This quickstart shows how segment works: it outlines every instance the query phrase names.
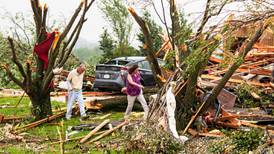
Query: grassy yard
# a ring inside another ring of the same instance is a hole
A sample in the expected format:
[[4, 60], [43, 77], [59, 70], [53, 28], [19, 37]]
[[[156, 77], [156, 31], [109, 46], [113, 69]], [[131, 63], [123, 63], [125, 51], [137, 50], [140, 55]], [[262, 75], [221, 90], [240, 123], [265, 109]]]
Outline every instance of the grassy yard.
[[[34, 128], [28, 130], [18, 135], [23, 136], [25, 141], [12, 142], [8, 141], [1, 143], [0, 139], [0, 153], [21, 153], [60, 153], [60, 147], [59, 143], [53, 144], [50, 143], [59, 141], [58, 128], [62, 133], [63, 140], [65, 137], [66, 131], [68, 128], [82, 124], [97, 124], [101, 123], [105, 119], [100, 119], [96, 117], [101, 117], [106, 114], [111, 113], [109, 117], [110, 121], [117, 121], [123, 119], [123, 112], [111, 112], [105, 113], [95, 112], [89, 113], [89, 118], [84, 121], [80, 121], [79, 115], [73, 116], [71, 120], [66, 120], [63, 118], [58, 119], [48, 123], [43, 124]], [[6, 106], [7, 108], [0, 108], [0, 114], [5, 115], [5, 117], [14, 116], [26, 117], [26, 120], [24, 120], [19, 123], [12, 123], [13, 126], [27, 124], [33, 121], [33, 117], [31, 115], [30, 106], [30, 102], [28, 98], [24, 97], [16, 108], [14, 107], [20, 99], [20, 97], [4, 97], [0, 99], [0, 106]], [[101, 153], [103, 152], [96, 148], [96, 144], [91, 144], [87, 145], [79, 144], [79, 140], [74, 140], [64, 144], [65, 153]], [[82, 130], [77, 132], [69, 137], [70, 139], [82, 137], [88, 134], [91, 130]], [[115, 135], [110, 135], [104, 138], [99, 142], [106, 142], [115, 138], [119, 137], [119, 133], [115, 133]], [[53, 101], [52, 104], [53, 109], [65, 107], [65, 103], [61, 102], [57, 102]], [[5, 124], [0, 124], [0, 130], [5, 127]], [[63, 123], [63, 127], [61, 127], [61, 123]], [[0, 138], [1, 140], [1, 133]]]

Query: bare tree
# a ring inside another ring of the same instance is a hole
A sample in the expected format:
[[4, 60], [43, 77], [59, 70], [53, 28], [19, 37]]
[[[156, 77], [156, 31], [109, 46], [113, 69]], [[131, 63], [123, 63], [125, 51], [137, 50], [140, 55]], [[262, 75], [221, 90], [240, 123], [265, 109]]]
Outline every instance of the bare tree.
[[[50, 94], [52, 79], [54, 75], [52, 70], [57, 67], [59, 68], [63, 66], [71, 54], [72, 50], [78, 39], [83, 25], [86, 20], [86, 13], [90, 8], [94, 1], [95, 0], [83, 0], [79, 5], [71, 17], [68, 23], [64, 29], [59, 35], [57, 31], [54, 32], [54, 37], [55, 41], [51, 45], [47, 55], [46, 56], [48, 59], [48, 64], [35, 53], [31, 50], [27, 51], [29, 55], [33, 53], [34, 58], [34, 62], [30, 60], [20, 61], [17, 55], [16, 47], [21, 44], [19, 42], [15, 43], [13, 38], [9, 37], [8, 40], [12, 56], [11, 60], [17, 67], [20, 73], [20, 77], [15, 76], [10, 70], [9, 64], [3, 65], [9, 78], [13, 81], [24, 90], [29, 97], [32, 103], [32, 112], [36, 119], [40, 119], [47, 116], [52, 114], [51, 104], [50, 99]], [[48, 8], [46, 4], [42, 7], [39, 0], [30, 0], [31, 5], [33, 13], [33, 17], [35, 25], [35, 31], [36, 45], [39, 45], [45, 41], [49, 36], [47, 32], [47, 18]]]

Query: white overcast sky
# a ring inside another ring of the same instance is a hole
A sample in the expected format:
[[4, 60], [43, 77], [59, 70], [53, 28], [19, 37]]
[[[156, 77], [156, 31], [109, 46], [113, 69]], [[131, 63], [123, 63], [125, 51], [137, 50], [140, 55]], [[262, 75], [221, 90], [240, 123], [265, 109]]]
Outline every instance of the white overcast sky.
[[[98, 42], [100, 34], [103, 32], [102, 27], [107, 27], [108, 25], [105, 20], [100, 10], [98, 8], [95, 0], [95, 4], [93, 4], [87, 15], [88, 19], [83, 28], [80, 37], [81, 37], [91, 42], [96, 43]], [[32, 16], [32, 12], [29, 0], [0, 0], [0, 20], [2, 20], [0, 26], [0, 31], [6, 31], [9, 26], [6, 21], [2, 18], [5, 13], [8, 12], [14, 15], [18, 12], [23, 12], [26, 16], [30, 17]], [[49, 17], [51, 18], [60, 19], [65, 17], [67, 20], [71, 16], [75, 9], [79, 5], [80, 0], [40, 0], [44, 3], [47, 3], [49, 10]], [[191, 14], [188, 18], [190, 21], [195, 21], [195, 22], [199, 21], [200, 13], [204, 10], [205, 0], [178, 0], [179, 4], [178, 3], [178, 8], [183, 9], [186, 15]], [[156, 6], [160, 8], [160, 0], [155, 0]], [[155, 21], [159, 21], [157, 16], [155, 15]], [[136, 25], [135, 32], [137, 32], [139, 28]], [[138, 12], [142, 12], [142, 8], [136, 8], [140, 11]], [[166, 11], [168, 11], [168, 7], [166, 7]], [[158, 9], [161, 10], [161, 8]]]

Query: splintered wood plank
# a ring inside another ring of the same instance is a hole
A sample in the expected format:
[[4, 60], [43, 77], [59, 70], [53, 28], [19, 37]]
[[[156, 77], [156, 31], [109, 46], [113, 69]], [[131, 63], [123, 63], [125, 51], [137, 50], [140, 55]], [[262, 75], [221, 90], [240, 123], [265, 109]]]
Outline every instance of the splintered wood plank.
[[111, 121], [108, 119], [104, 121], [95, 128], [88, 134], [82, 139], [81, 139], [80, 143], [85, 143], [90, 137], [96, 133], [104, 126]]
[[[268, 83], [262, 83], [251, 81], [247, 81], [236, 79], [229, 79], [228, 83], [229, 82], [236, 83], [240, 84], [246, 82], [246, 83], [251, 85], [263, 87], [267, 87], [271, 85]], [[205, 79], [218, 80], [222, 79], [222, 77], [218, 77], [213, 75], [202, 75], [201, 78]]]
[[118, 129], [122, 127], [127, 124], [129, 123], [126, 121], [123, 122], [117, 126], [112, 129], [108, 130], [102, 134], [91, 140], [92, 141], [86, 142], [89, 144], [94, 142], [108, 135]]

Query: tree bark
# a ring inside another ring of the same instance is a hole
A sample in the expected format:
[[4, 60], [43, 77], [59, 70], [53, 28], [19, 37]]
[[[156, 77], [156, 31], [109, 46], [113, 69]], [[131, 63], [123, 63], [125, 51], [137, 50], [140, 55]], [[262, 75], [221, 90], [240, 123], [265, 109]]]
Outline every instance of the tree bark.
[[[31, 111], [33, 115], [34, 115], [36, 120], [44, 118], [49, 116], [52, 115], [52, 111], [50, 97], [50, 92], [44, 93], [38, 91], [34, 92], [33, 92], [30, 94], [28, 94], [30, 99], [32, 103], [32, 106]], [[36, 87], [36, 89], [40, 89], [38, 88]]]
[[[219, 44], [219, 40], [217, 40], [213, 38], [211, 38], [206, 45], [207, 46], [201, 47], [199, 50], [201, 51], [195, 51], [198, 53], [192, 53], [197, 56], [194, 56], [194, 58], [200, 61], [193, 66], [190, 66], [192, 71], [190, 73], [187, 78], [187, 84], [186, 89], [182, 89], [178, 92], [179, 94], [177, 97], [178, 106], [177, 109], [176, 120], [177, 128], [180, 129], [184, 128], [192, 116], [193, 112], [194, 109], [195, 111], [197, 107], [196, 86], [198, 82], [198, 77], [200, 76], [201, 72], [206, 66], [208, 62], [208, 60], [212, 53]], [[185, 91], [183, 100], [181, 99], [181, 95], [183, 90]], [[191, 65], [193, 64], [188, 64]]]
[[[28, 59], [26, 63], [26, 67], [24, 67], [24, 63], [19, 60], [15, 46], [12, 38], [8, 38], [12, 55], [12, 60], [17, 67], [20, 73], [21, 77], [15, 76], [10, 70], [8, 64], [2, 66], [7, 72], [8, 77], [18, 85], [26, 92], [30, 99], [32, 104], [32, 113], [36, 119], [40, 119], [48, 116], [53, 114], [52, 113], [50, 98], [50, 92], [51, 82], [54, 75], [52, 71], [54, 68], [63, 66], [71, 53], [73, 48], [77, 41], [83, 25], [86, 20], [85, 16], [87, 12], [95, 0], [82, 0], [70, 19], [60, 36], [57, 40], [56, 46], [52, 46], [49, 50], [48, 59], [49, 64], [47, 68], [44, 67], [44, 62], [39, 58], [37, 54], [33, 54], [35, 61], [34, 66], [32, 66], [32, 62]], [[47, 5], [41, 6], [39, 0], [29, 0], [32, 8], [36, 31], [36, 43], [39, 44], [45, 40], [47, 36], [47, 17], [48, 9]], [[59, 51], [61, 47], [61, 43], [64, 43], [61, 54]], [[33, 67], [37, 68], [33, 73], [31, 69]], [[34, 51], [29, 51], [31, 55]], [[59, 56], [58, 63], [57, 60], [58, 55]], [[79, 20], [76, 18], [80, 16]]]
[[150, 64], [154, 78], [156, 82], [160, 87], [161, 85], [162, 87], [163, 83], [157, 76], [161, 76], [162, 75], [160, 67], [156, 58], [155, 57], [152, 47], [152, 40], [150, 32], [148, 27], [145, 21], [139, 16], [137, 14], [134, 10], [133, 8], [128, 8], [129, 11], [134, 18], [138, 24], [140, 26], [145, 38], [145, 41], [146, 43], [144, 48], [146, 51], [147, 58]]
[[178, 67], [181, 65], [182, 61], [182, 52], [179, 47], [180, 47], [181, 44], [182, 46], [182, 42], [180, 42], [177, 35], [179, 35], [181, 30], [180, 21], [179, 15], [177, 10], [175, 0], [171, 0], [170, 3], [170, 13], [172, 24], [171, 23], [172, 29], [172, 36], [171, 34], [172, 39], [171, 41], [173, 50], [175, 50], [175, 66]]

